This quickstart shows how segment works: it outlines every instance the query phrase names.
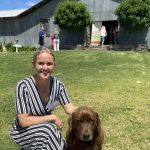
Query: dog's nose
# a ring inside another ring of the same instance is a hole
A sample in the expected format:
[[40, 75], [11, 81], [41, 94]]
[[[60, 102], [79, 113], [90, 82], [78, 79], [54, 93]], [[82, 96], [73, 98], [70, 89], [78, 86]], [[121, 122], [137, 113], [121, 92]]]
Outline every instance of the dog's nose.
[[86, 140], [88, 140], [90, 138], [90, 134], [88, 133], [87, 133], [83, 135], [83, 139]]

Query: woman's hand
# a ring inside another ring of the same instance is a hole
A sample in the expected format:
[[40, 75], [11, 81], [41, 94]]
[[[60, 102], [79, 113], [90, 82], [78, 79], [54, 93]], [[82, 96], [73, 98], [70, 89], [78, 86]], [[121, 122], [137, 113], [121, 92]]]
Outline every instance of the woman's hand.
[[74, 110], [78, 108], [78, 106], [76, 106], [71, 103], [64, 105], [63, 107], [66, 113], [70, 115], [74, 112]]
[[52, 121], [58, 128], [59, 129], [61, 130], [63, 127], [63, 123], [61, 119], [56, 116], [57, 115], [52, 114], [51, 117], [53, 118]]

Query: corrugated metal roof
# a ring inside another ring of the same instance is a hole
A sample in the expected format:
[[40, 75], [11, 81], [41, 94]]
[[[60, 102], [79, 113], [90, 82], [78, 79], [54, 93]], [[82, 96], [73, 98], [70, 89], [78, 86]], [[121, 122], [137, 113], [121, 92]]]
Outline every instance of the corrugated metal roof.
[[13, 17], [19, 17], [24, 16], [28, 14], [37, 9], [43, 5], [49, 2], [51, 0], [43, 0], [41, 1], [30, 8], [26, 9], [20, 9], [12, 10], [4, 11], [0, 11], [0, 18]]
[[25, 11], [18, 15], [19, 17], [24, 16], [30, 13], [35, 10], [44, 5], [50, 1], [52, 0], [43, 0], [41, 1], [35, 5]]
[[9, 17], [15, 17], [27, 10], [28, 9], [17, 9], [13, 10], [1, 10], [0, 13], [0, 18]]

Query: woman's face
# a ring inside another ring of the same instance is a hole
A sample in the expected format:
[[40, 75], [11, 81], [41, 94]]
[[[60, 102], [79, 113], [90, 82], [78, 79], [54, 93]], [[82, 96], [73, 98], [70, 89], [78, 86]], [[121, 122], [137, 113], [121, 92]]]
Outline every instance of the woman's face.
[[36, 71], [36, 75], [39, 75], [37, 76], [43, 79], [48, 79], [50, 75], [51, 75], [54, 70], [55, 65], [54, 61], [53, 56], [48, 53], [40, 53], [37, 57], [36, 61], [33, 65], [33, 67]]

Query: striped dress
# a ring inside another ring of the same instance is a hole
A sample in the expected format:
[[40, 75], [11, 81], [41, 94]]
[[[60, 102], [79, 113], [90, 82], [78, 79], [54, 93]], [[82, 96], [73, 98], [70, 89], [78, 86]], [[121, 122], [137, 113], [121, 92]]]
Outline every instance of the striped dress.
[[[50, 114], [56, 106], [58, 101], [62, 106], [69, 103], [70, 103], [70, 101], [66, 92], [64, 85], [58, 78], [54, 77], [50, 77], [51, 82], [51, 93], [50, 91], [48, 102], [45, 104], [43, 103], [36, 87], [31, 76], [30, 76], [18, 82], [16, 86], [16, 94], [15, 99], [16, 109], [16, 113], [19, 114], [23, 113], [27, 113], [31, 116], [42, 116]], [[27, 127], [21, 127], [18, 122], [17, 118], [16, 118], [13, 124], [11, 129], [10, 134], [15, 143], [16, 143], [23, 148], [27, 148], [35, 150], [65, 150], [66, 148], [66, 144], [64, 138], [58, 129], [55, 124], [49, 122], [45, 122]]]

